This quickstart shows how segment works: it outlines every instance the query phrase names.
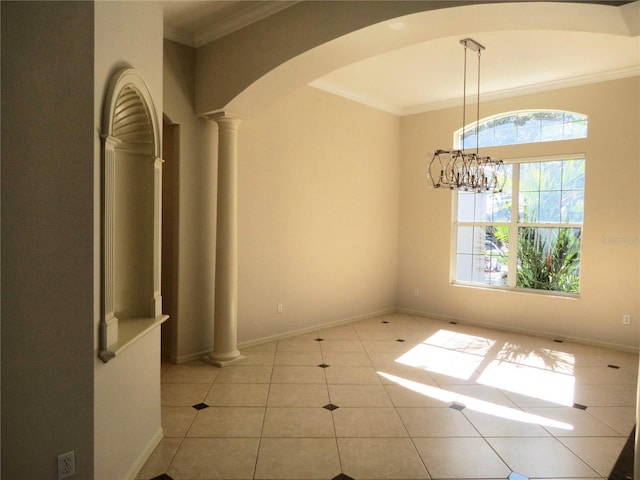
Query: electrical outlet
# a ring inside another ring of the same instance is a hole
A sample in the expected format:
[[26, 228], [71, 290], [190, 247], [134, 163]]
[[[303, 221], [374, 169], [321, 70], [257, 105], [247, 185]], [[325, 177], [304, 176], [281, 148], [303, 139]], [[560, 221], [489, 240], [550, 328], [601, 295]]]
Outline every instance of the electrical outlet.
[[630, 315], [628, 314], [623, 314], [623, 316], [622, 320], [624, 325], [630, 325], [631, 321]]
[[277, 313], [279, 314], [283, 312], [283, 304], [278, 304], [277, 307]]
[[69, 452], [65, 453], [58, 456], [58, 480], [61, 480], [75, 475], [75, 455], [73, 450]]
[[420, 296], [420, 292], [419, 288], [415, 288], [414, 291], [414, 296]]

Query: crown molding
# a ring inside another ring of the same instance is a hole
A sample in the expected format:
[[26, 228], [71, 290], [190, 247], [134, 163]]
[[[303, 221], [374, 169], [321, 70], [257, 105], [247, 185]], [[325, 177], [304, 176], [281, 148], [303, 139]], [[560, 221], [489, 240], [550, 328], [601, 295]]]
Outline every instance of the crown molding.
[[[623, 78], [640, 75], [640, 66], [636, 66], [627, 68], [578, 76], [564, 79], [508, 89], [494, 92], [485, 93], [481, 95], [481, 101], [490, 101], [559, 89], [573, 87]], [[456, 98], [425, 104], [402, 108], [400, 115], [403, 116], [455, 107], [462, 105], [462, 98]]]
[[[627, 68], [590, 74], [559, 80], [485, 93], [481, 94], [481, 101], [489, 101], [566, 88], [635, 76], [640, 76], [640, 65]], [[342, 90], [319, 79], [310, 83], [309, 86], [398, 116], [404, 116], [462, 106], [462, 98], [455, 98], [407, 107], [400, 107], [371, 98]]]
[[194, 38], [194, 46], [199, 47], [211, 42], [251, 24], [261, 20], [281, 11], [301, 1], [299, 0], [289, 1], [261, 2], [256, 5], [252, 4], [230, 16], [220, 20], [205, 29], [195, 33]]
[[173, 28], [164, 26], [163, 38], [192, 47], [196, 47], [194, 36], [190, 34], [180, 30]]

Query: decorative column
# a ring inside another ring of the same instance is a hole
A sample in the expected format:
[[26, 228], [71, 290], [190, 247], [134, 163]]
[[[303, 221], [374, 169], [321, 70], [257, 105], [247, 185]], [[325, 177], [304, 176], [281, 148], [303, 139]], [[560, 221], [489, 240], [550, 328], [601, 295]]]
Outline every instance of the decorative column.
[[214, 349], [205, 359], [212, 364], [223, 367], [244, 358], [237, 348], [237, 305], [238, 247], [237, 237], [238, 225], [237, 176], [238, 167], [237, 152], [237, 138], [240, 119], [228, 115], [223, 112], [210, 117], [218, 123], [218, 173], [215, 287]]
[[118, 319], [115, 315], [114, 302], [114, 223], [115, 197], [115, 173], [116, 147], [120, 143], [118, 139], [110, 136], [103, 139], [104, 157], [104, 219], [103, 230], [104, 239], [103, 252], [104, 257], [103, 270], [104, 293], [103, 302], [103, 316], [100, 322], [100, 344], [99, 355], [105, 362], [114, 357], [113, 353], [108, 348], [118, 342]]

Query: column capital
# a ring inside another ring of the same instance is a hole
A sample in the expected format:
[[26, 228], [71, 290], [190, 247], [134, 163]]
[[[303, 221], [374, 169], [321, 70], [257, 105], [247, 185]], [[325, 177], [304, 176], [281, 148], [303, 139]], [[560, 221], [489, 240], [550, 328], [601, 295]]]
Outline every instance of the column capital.
[[227, 111], [220, 110], [209, 113], [205, 115], [207, 119], [215, 121], [219, 124], [227, 124], [236, 125], [240, 123], [245, 118], [241, 116]]

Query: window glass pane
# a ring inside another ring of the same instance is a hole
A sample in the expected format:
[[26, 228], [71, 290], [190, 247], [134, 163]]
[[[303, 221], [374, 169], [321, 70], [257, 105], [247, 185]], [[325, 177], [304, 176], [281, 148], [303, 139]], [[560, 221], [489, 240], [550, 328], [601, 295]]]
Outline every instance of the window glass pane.
[[587, 138], [587, 121], [577, 121], [564, 124], [564, 139]]
[[475, 193], [476, 201], [476, 221], [487, 222], [492, 220], [493, 207], [492, 203], [492, 199], [493, 195], [487, 192], [481, 192], [476, 194]]
[[570, 112], [563, 112], [564, 114], [563, 119], [564, 123], [566, 123], [578, 121], [585, 121], [587, 120], [587, 116], [582, 114]]
[[519, 209], [519, 222], [524, 223], [533, 223], [538, 221], [539, 203], [539, 192], [524, 192], [519, 195], [518, 211]]
[[562, 196], [560, 191], [541, 191], [539, 197], [539, 209], [538, 220], [539, 222], [554, 223], [559, 223], [561, 220], [561, 200]]
[[472, 278], [472, 282], [482, 284], [486, 284], [485, 278], [484, 265], [484, 254], [480, 253], [481, 254], [473, 255]]
[[562, 185], [563, 190], [584, 190], [585, 166], [585, 162], [583, 158], [578, 160], [567, 160], [563, 162]]
[[456, 280], [485, 284], [485, 252], [486, 232], [485, 227], [478, 227], [463, 226], [458, 228], [457, 243], [456, 268]]
[[475, 196], [473, 193], [460, 191], [457, 197], [458, 205], [457, 220], [460, 222], [472, 222], [475, 218]]
[[472, 254], [474, 250], [473, 234], [474, 226], [460, 226], [457, 230], [457, 253], [468, 254]]
[[535, 128], [539, 130], [541, 124], [540, 117], [536, 112], [526, 112], [522, 113], [517, 113], [517, 123], [519, 128]]
[[540, 188], [540, 181], [541, 163], [524, 163], [520, 165], [520, 191], [538, 191]]
[[540, 140], [543, 141], [555, 141], [562, 140], [564, 131], [562, 123], [558, 124], [542, 125], [541, 131], [541, 135]]
[[540, 190], [560, 190], [562, 186], [562, 180], [563, 162], [559, 161], [552, 161], [550, 162], [541, 162], [540, 167]]
[[473, 277], [472, 273], [473, 271], [473, 258], [471, 254], [457, 254], [456, 259], [456, 280], [464, 282], [471, 282]]
[[516, 284], [518, 287], [574, 293], [579, 291], [580, 248], [581, 228], [551, 228], [519, 227], [518, 232], [518, 267]]
[[464, 140], [464, 144], [463, 149], [468, 149], [472, 148], [476, 146], [476, 135], [474, 134], [468, 134], [470, 135], [465, 134]]
[[491, 207], [492, 215], [490, 220], [496, 222], [509, 222], [511, 218], [512, 196], [510, 192], [501, 192], [503, 193], [493, 194], [491, 197], [492, 209]]
[[489, 129], [485, 129], [480, 132], [479, 139], [478, 141], [480, 146], [482, 147], [495, 145], [494, 140], [494, 132], [493, 128]]
[[517, 133], [517, 142], [515, 142], [519, 144], [524, 143], [533, 143], [541, 141], [541, 130], [540, 126], [536, 126], [538, 127], [518, 128]]
[[508, 273], [508, 251], [509, 229], [507, 226], [488, 228], [485, 243], [485, 260], [484, 258], [485, 283], [491, 285], [506, 286]]
[[500, 131], [496, 130], [495, 135], [495, 141], [494, 145], [498, 146], [503, 145], [512, 145], [517, 143], [516, 131], [514, 127], [513, 129]]
[[539, 115], [542, 125], [561, 125], [564, 120], [564, 112], [540, 112], [540, 115]]
[[582, 223], [584, 219], [584, 192], [580, 191], [566, 191], [562, 193], [562, 204], [561, 223]]
[[496, 131], [511, 131], [515, 130], [516, 123], [517, 117], [516, 115], [509, 115], [505, 116], [496, 118], [492, 121]]

